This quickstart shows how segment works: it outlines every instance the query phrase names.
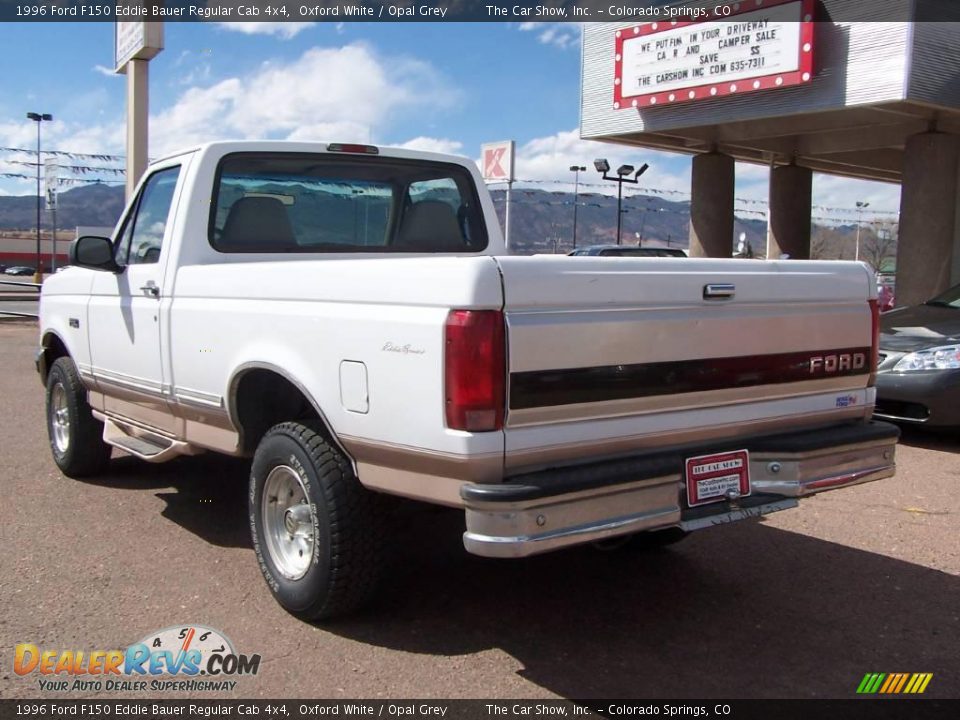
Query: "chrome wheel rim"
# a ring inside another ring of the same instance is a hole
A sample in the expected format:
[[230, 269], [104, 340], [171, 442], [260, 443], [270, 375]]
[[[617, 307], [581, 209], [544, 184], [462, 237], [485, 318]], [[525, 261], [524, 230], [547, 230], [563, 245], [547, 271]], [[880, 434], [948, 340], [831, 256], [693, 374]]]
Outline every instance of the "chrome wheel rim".
[[281, 465], [272, 469], [265, 480], [261, 503], [261, 514], [267, 551], [274, 565], [285, 578], [292, 580], [301, 579], [307, 572], [314, 558], [315, 531], [311, 509], [308, 501], [305, 487], [299, 475], [289, 466]]
[[66, 390], [62, 384], [58, 382], [53, 387], [50, 401], [51, 427], [54, 444], [57, 451], [62, 454], [69, 450], [70, 438], [70, 421]]

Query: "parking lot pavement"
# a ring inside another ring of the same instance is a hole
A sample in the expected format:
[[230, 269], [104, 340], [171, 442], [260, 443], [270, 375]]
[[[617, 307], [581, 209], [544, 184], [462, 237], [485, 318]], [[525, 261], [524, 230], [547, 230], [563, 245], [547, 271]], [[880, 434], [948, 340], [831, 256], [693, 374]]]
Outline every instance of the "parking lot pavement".
[[807, 500], [797, 509], [696, 534], [671, 550], [649, 553], [603, 553], [587, 547], [514, 562], [468, 557], [461, 547], [462, 516], [453, 510], [404, 510], [395, 535], [393, 573], [376, 608], [360, 616], [325, 626], [306, 625], [285, 614], [270, 597], [256, 566], [247, 535], [244, 462], [203, 456], [153, 466], [116, 456], [109, 475], [85, 482], [64, 479], [51, 461], [43, 422], [43, 393], [32, 366], [35, 325], [0, 323], [0, 404], [3, 432], [0, 447], [0, 538], [4, 547], [0, 583], [0, 697], [75, 697], [100, 693], [40, 693], [35, 675], [20, 677], [12, 671], [13, 646], [27, 641], [52, 650], [124, 648], [159, 628], [197, 622], [223, 631], [239, 651], [263, 656], [259, 675], [241, 679], [227, 697], [424, 698], [828, 697], [851, 698], [866, 672], [933, 672], [925, 697], [960, 697], [956, 644], [960, 633], [960, 468], [958, 440], [910, 433], [900, 448], [897, 477]]
[[39, 311], [39, 303], [35, 300], [24, 299], [22, 300], [14, 300], [0, 299], [0, 319], [5, 319], [5, 313], [21, 313], [30, 314], [36, 316]]

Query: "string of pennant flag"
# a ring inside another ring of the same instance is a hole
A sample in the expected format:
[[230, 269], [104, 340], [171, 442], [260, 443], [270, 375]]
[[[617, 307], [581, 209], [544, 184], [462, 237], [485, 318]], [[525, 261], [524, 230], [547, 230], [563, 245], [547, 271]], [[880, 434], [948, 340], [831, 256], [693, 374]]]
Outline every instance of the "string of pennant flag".
[[[72, 165], [54, 163], [52, 166], [59, 169], [68, 170], [75, 173], [84, 174], [91, 172], [102, 172], [120, 175], [125, 175], [125, 170], [121, 168], [102, 166]], [[17, 165], [37, 167], [38, 163], [25, 161], [10, 160], [6, 160], [2, 162]]]
[[[39, 166], [48, 167], [48, 163], [59, 171], [57, 177], [53, 179], [51, 185], [56, 188], [92, 184], [122, 184], [125, 173], [124, 168], [90, 164], [88, 161], [111, 163], [122, 162], [125, 156], [100, 153], [85, 153], [56, 150], [41, 150], [39, 157], [36, 150], [12, 147], [0, 147], [0, 155], [25, 154], [34, 158], [34, 160], [16, 159], [0, 159], [0, 166], [16, 166], [37, 168]], [[14, 179], [32, 180], [37, 176], [13, 172], [1, 172], [0, 177]], [[43, 156], [47, 156], [46, 160], [41, 162]], [[76, 159], [80, 162], [68, 162]]]
[[[646, 196], [664, 196], [681, 197], [689, 201], [690, 193], [686, 191], [639, 186], [624, 189], [624, 199]], [[811, 205], [812, 209], [818, 211], [858, 214], [858, 209], [851, 207], [840, 207], [820, 205]], [[575, 184], [567, 180], [518, 180], [514, 183], [536, 185], [561, 185], [570, 186]], [[762, 206], [767, 208], [769, 201], [762, 199], [735, 197], [735, 201], [741, 204]], [[862, 210], [859, 214], [873, 217], [882, 216], [898, 216], [899, 212], [886, 210]], [[580, 182], [576, 184], [580, 187], [611, 189], [611, 183], [598, 183]], [[601, 196], [610, 197], [603, 193], [596, 193], [582, 192], [578, 195], [582, 197]], [[555, 194], [571, 194], [567, 190], [546, 190], [540, 191]], [[507, 181], [493, 181], [488, 185], [504, 185]], [[514, 188], [513, 193], [524, 192], [524, 190]]]
[[[117, 162], [125, 160], [125, 156], [121, 155], [98, 154], [93, 154], [63, 151], [59, 150], [45, 150], [41, 150], [41, 155], [50, 155], [56, 157], [66, 157], [71, 159], [84, 158], [94, 159], [100, 161], [113, 161]], [[37, 155], [37, 150], [33, 149], [22, 148], [0, 147], [0, 152], [19, 153], [24, 153], [33, 155]]]
[[[533, 200], [522, 198], [517, 198], [510, 201], [515, 205], [542, 205], [573, 208], [573, 200], [563, 201]], [[636, 207], [623, 207], [623, 213], [661, 213], [685, 215], [690, 211], [684, 209], [650, 208]], [[815, 221], [843, 224], [852, 222], [849, 217], [841, 217], [826, 215], [812, 215], [811, 219]], [[750, 215], [766, 218], [768, 211], [736, 207], [734, 211], [737, 216]], [[578, 208], [597, 208], [610, 209], [610, 203], [584, 202], [578, 200], [576, 204]], [[875, 219], [871, 220], [865, 219], [860, 224], [865, 227], [881, 227], [890, 225], [890, 220]], [[493, 197], [494, 203], [505, 203], [505, 197]], [[520, 192], [526, 195], [533, 195], [536, 193], [526, 193]], [[579, 194], [581, 198], [588, 194]]]
[[[899, 216], [898, 212], [886, 210], [862, 210], [852, 207], [814, 205], [810, 207], [815, 212], [864, 217], [862, 224], [869, 225], [884, 222], [879, 218], [895, 218]], [[644, 197], [663, 197], [680, 198], [689, 203], [689, 191], [641, 186], [625, 188], [623, 197], [624, 201]], [[40, 155], [71, 159], [90, 159], [102, 162], [123, 162], [126, 156], [100, 153], [85, 153], [57, 150], [41, 150]], [[122, 168], [81, 164], [65, 164], [55, 163], [54, 167], [79, 175], [106, 174], [114, 176], [124, 176], [126, 171]], [[769, 207], [769, 201], [762, 199], [735, 197], [738, 207], [735, 212], [762, 215], [766, 215], [766, 210], [749, 210], [741, 206]], [[92, 182], [117, 183], [124, 181], [90, 177], [74, 178], [61, 177], [56, 180], [56, 185], [81, 184]], [[568, 180], [547, 180], [527, 179], [514, 181], [523, 185], [572, 185]], [[568, 190], [543, 190], [533, 191], [515, 188], [512, 193], [570, 195]], [[37, 156], [37, 149], [9, 147], [0, 147], [0, 153], [22, 153]], [[611, 189], [610, 183], [579, 182], [578, 187]], [[36, 167], [40, 163], [21, 160], [0, 160], [4, 164]], [[0, 177], [18, 179], [33, 179], [34, 176], [12, 173], [0, 173]], [[579, 198], [611, 197], [604, 193], [588, 192], [579, 192]], [[540, 203], [572, 206], [572, 202], [564, 201], [556, 203], [540, 200]], [[851, 218], [822, 218], [841, 222], [849, 221]], [[488, 185], [503, 185], [507, 181], [491, 181]], [[600, 206], [577, 202], [580, 207]]]
[[[96, 178], [57, 178], [57, 185], [74, 184], [121, 184], [125, 182], [124, 180], [115, 180]], [[2, 172], [0, 177], [4, 178], [34, 180], [36, 175], [29, 175], [18, 173], [12, 173]]]

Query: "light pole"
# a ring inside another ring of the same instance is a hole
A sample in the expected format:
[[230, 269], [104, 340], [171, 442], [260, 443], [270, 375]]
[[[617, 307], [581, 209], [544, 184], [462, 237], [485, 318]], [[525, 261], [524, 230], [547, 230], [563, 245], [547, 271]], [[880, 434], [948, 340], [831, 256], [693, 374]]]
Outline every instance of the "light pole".
[[642, 217], [640, 229], [639, 233], [637, 234], [638, 242], [638, 246], [642, 246], [643, 233], [645, 225], [646, 216], [650, 209], [651, 198], [649, 196], [645, 198], [646, 203], [642, 213]]
[[[617, 244], [621, 245], [622, 205], [622, 186], [624, 182], [633, 184], [637, 184], [639, 176], [643, 174], [649, 167], [646, 163], [637, 170], [631, 165], [624, 164], [617, 168], [617, 176], [610, 176], [607, 174], [611, 167], [605, 158], [599, 158], [594, 161], [594, 166], [596, 170], [602, 174], [602, 179], [617, 182], [618, 186], [617, 219]], [[632, 179], [628, 177], [629, 175], [633, 175]]]
[[29, 112], [26, 115], [27, 119], [37, 122], [37, 140], [36, 165], [37, 169], [36, 178], [37, 185], [36, 204], [36, 267], [34, 279], [34, 283], [42, 283], [41, 232], [41, 193], [40, 184], [41, 148], [41, 126], [43, 121], [53, 121], [52, 114]]
[[869, 207], [869, 202], [856, 201], [856, 205], [858, 216], [855, 250], [855, 260], [859, 261], [860, 240], [862, 212], [864, 208]]
[[52, 188], [48, 191], [48, 208], [51, 212], [52, 224], [52, 228], [51, 239], [52, 243], [51, 250], [51, 272], [56, 272], [57, 250], [57, 240], [56, 235], [57, 229], [56, 204], [57, 200], [56, 195], [56, 190]]
[[579, 172], [587, 170], [585, 166], [572, 165], [568, 169], [575, 173], [575, 190], [574, 201], [573, 224], [573, 249], [576, 250], [577, 230], [578, 191]]

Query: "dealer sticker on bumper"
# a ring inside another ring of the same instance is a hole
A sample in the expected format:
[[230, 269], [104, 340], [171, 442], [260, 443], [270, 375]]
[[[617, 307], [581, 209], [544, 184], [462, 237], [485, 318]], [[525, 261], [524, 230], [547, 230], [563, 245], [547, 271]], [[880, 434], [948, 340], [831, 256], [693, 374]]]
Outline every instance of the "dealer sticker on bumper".
[[722, 500], [750, 495], [751, 489], [749, 474], [749, 459], [747, 449], [695, 457], [686, 459], [686, 485], [688, 505], [692, 507]]

